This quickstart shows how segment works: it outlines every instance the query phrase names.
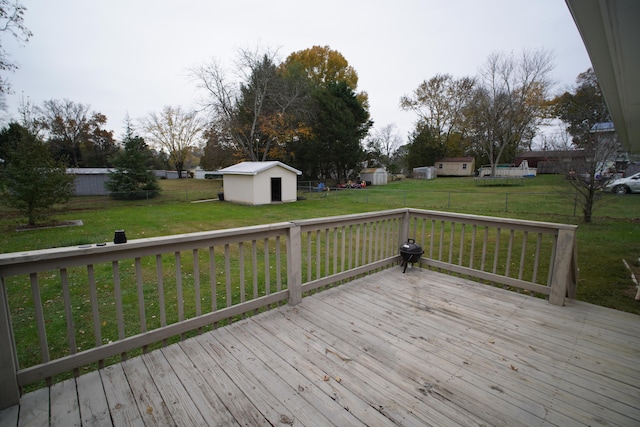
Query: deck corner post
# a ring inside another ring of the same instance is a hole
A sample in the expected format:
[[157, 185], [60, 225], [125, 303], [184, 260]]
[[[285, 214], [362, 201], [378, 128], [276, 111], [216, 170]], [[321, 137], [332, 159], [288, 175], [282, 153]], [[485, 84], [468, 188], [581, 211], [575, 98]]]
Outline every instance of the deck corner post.
[[575, 296], [575, 290], [577, 282], [577, 275], [575, 271], [576, 237], [575, 230], [560, 229], [558, 234], [550, 286], [549, 303], [556, 305], [564, 306], [565, 298]]
[[0, 278], [0, 343], [4, 343], [0, 348], [0, 410], [18, 404], [20, 399], [20, 391], [17, 382], [16, 374], [17, 370], [17, 365], [14, 348], [15, 344], [11, 327], [10, 314], [4, 278]]
[[400, 234], [399, 239], [400, 237], [400, 242], [398, 242], [398, 246], [404, 242], [408, 241], [410, 228], [411, 213], [409, 209], [406, 209], [404, 213], [403, 221], [401, 227]]
[[295, 305], [301, 302], [302, 298], [302, 254], [301, 229], [299, 225], [292, 223], [288, 231], [287, 240], [287, 285], [289, 293], [289, 305]]

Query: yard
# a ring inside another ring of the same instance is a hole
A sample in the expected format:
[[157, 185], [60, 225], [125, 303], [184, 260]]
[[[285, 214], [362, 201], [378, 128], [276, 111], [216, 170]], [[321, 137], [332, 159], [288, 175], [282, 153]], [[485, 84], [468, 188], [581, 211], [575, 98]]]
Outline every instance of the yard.
[[640, 268], [640, 196], [603, 194], [592, 224], [582, 224], [580, 207], [567, 192], [562, 176], [544, 175], [525, 180], [524, 185], [504, 186], [475, 186], [472, 178], [440, 178], [433, 180], [404, 180], [391, 182], [385, 186], [317, 193], [300, 192], [301, 200], [295, 203], [260, 206], [243, 206], [215, 200], [221, 188], [221, 180], [160, 180], [164, 192], [158, 198], [140, 201], [113, 201], [106, 197], [76, 197], [68, 205], [57, 208], [56, 220], [82, 220], [83, 226], [15, 231], [23, 219], [4, 207], [0, 207], [1, 221], [0, 252], [11, 252], [65, 246], [73, 246], [113, 240], [114, 230], [124, 229], [129, 239], [220, 229], [306, 218], [365, 212], [398, 207], [409, 207], [530, 220], [578, 224], [578, 262], [580, 273], [577, 294], [579, 300], [640, 314], [640, 302], [633, 300], [636, 290], [623, 259], [637, 272]]

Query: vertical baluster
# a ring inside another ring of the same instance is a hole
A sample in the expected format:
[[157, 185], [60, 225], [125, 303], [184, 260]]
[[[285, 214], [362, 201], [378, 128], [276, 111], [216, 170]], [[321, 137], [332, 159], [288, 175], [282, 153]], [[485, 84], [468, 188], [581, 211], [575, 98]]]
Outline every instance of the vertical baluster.
[[307, 281], [308, 282], [312, 280], [312, 246], [311, 231], [308, 231], [307, 234]]
[[345, 271], [346, 255], [346, 230], [345, 226], [341, 226], [341, 246], [340, 267], [340, 272]]
[[449, 254], [448, 263], [452, 264], [453, 260], [452, 255], [453, 257], [454, 239], [454, 238], [456, 223], [452, 221], [450, 225], [451, 228], [450, 231]]
[[[230, 307], [233, 303], [232, 298], [231, 271], [230, 264], [230, 248], [229, 244], [224, 244], [224, 255], [225, 277], [225, 291], [226, 307]], [[231, 324], [232, 318], [227, 318], [227, 324]]]
[[481, 261], [481, 265], [480, 270], [483, 271], [485, 270], [485, 264], [487, 251], [489, 230], [488, 226], [485, 226], [484, 229], [483, 245], [482, 250]]
[[475, 253], [475, 244], [477, 232], [477, 226], [473, 224], [472, 229], [472, 238], [471, 242], [470, 251], [469, 268], [473, 269]]
[[537, 283], [537, 276], [539, 264], [539, 258], [541, 247], [542, 237], [542, 233], [538, 233], [537, 237], [535, 254], [534, 261], [533, 275], [531, 281], [535, 283]]
[[417, 216], [412, 219], [414, 223], [413, 236], [408, 236], [413, 238], [417, 244], [420, 244], [418, 240], [419, 233], [418, 229], [420, 228], [418, 227], [422, 227], [422, 220], [418, 217]]
[[[102, 345], [101, 329], [101, 325], [99, 313], [96, 281], [95, 280], [94, 266], [90, 263], [87, 267], [87, 273], [91, 307], [95, 347], [98, 347]], [[104, 361], [102, 358], [98, 363], [99, 370], [104, 367]]]
[[232, 304], [232, 295], [231, 280], [230, 257], [230, 249], [229, 244], [225, 244], [224, 248], [225, 268], [225, 277], [226, 303], [226, 307], [230, 307]]
[[459, 252], [458, 265], [461, 266], [463, 261], [464, 256], [465, 240], [465, 236], [466, 224], [462, 222], [461, 226], [460, 247]]
[[333, 231], [333, 274], [336, 274], [338, 271], [338, 228], [334, 226]]
[[[183, 280], [181, 264], [181, 255], [179, 251], [174, 251], [175, 264], [176, 286], [177, 293], [178, 315], [178, 320], [183, 321], [185, 317], [184, 307], [183, 284]], [[180, 339], [184, 339], [184, 334], [182, 334]]]
[[391, 256], [395, 253], [395, 248], [391, 248], [391, 241], [392, 225], [393, 219], [390, 219], [385, 222], [386, 227], [386, 231], [385, 236], [386, 236], [385, 243], [385, 251], [383, 257], [387, 258]]
[[[142, 333], [147, 331], [146, 318], [144, 296], [142, 274], [141, 260], [138, 256], [134, 260], [136, 277], [137, 295], [138, 306], [140, 327], [140, 332]], [[145, 350], [146, 353], [146, 347]]]
[[[45, 363], [50, 361], [50, 356], [48, 346], [45, 324], [44, 316], [37, 273], [31, 273], [30, 276], [31, 287], [35, 313], [35, 317], [39, 339], [40, 350], [41, 354], [41, 361]], [[52, 385], [52, 378], [47, 378], [47, 385]]]
[[211, 299], [211, 303], [212, 311], [217, 311], [217, 281], [216, 277], [215, 256], [215, 250], [213, 245], [209, 249], [209, 271], [210, 277]]
[[433, 258], [434, 245], [434, 241], [435, 235], [434, 237], [435, 227], [435, 221], [433, 218], [431, 221], [431, 230], [430, 241], [429, 258]]
[[361, 265], [365, 265], [367, 262], [366, 256], [368, 241], [367, 243], [368, 224], [363, 222], [362, 227], [362, 239], [361, 250], [361, 254], [359, 255], [361, 260]]
[[329, 232], [330, 232], [329, 228], [326, 228], [324, 232], [325, 246], [325, 265], [323, 278], [330, 275], [330, 253], [331, 255], [330, 248], [330, 239]]
[[366, 264], [373, 262], [373, 258], [375, 245], [375, 232], [376, 222], [370, 222], [366, 225], [368, 225], [368, 236], [367, 243], [368, 241], [367, 254], [367, 259]]
[[379, 251], [380, 237], [380, 221], [376, 221], [374, 224], [375, 228], [374, 237], [374, 246], [373, 257], [374, 258], [369, 261], [376, 261], [380, 259], [379, 257], [380, 249]]
[[322, 277], [321, 274], [322, 267], [321, 258], [321, 230], [316, 230], [315, 236], [316, 242], [316, 249], [315, 247], [316, 255], [316, 271], [315, 278], [318, 279]]
[[196, 248], [192, 250], [193, 262], [194, 288], [195, 300], [196, 312], [196, 316], [200, 316], [202, 314], [201, 293], [200, 273], [199, 262], [199, 250]]
[[492, 272], [495, 274], [497, 272], [497, 268], [499, 256], [500, 239], [501, 229], [499, 226], [496, 231], [496, 237], [495, 248], [494, 257], [493, 268]]
[[355, 267], [357, 267], [361, 265], [361, 249], [364, 245], [364, 244], [361, 240], [361, 234], [366, 234], [364, 230], [361, 233], [361, 229], [364, 229], [364, 225], [365, 224], [359, 224], [357, 225], [356, 226], [356, 237], [355, 260]]
[[443, 247], [445, 222], [443, 219], [440, 223], [439, 247], [438, 261], [442, 261], [443, 253]]
[[[143, 333], [147, 331], [146, 317], [144, 297], [143, 281], [142, 272], [141, 260], [138, 256], [134, 260], [135, 267], [136, 281], [137, 296], [139, 316], [140, 328], [140, 332]], [[145, 345], [143, 347], [143, 352], [146, 353], [149, 346]]]
[[264, 269], [265, 295], [270, 295], [271, 292], [270, 267], [269, 240], [268, 238], [265, 238], [263, 242], [264, 244]]
[[549, 270], [547, 280], [547, 286], [551, 286], [552, 281], [553, 277], [553, 273], [556, 256], [556, 254], [558, 243], [558, 234], [553, 235], [552, 249], [550, 257], [549, 266]]
[[353, 266], [353, 225], [349, 225], [349, 238], [348, 259], [348, 269], [350, 270]]
[[48, 362], [50, 359], [47, 340], [43, 310], [41, 298], [38, 278], [36, 273], [31, 273], [30, 276], [31, 287], [35, 313], [35, 318], [38, 332], [41, 355], [41, 362]]
[[242, 303], [246, 301], [246, 288], [245, 279], [244, 256], [244, 242], [238, 242], [239, 258], [239, 263], [240, 285], [240, 302]]
[[515, 230], [511, 229], [510, 232], [508, 247], [507, 254], [506, 266], [505, 275], [507, 277], [509, 277], [512, 253], [513, 242], [514, 238]]
[[[163, 275], [162, 258], [162, 254], [156, 254], [156, 267], [158, 290], [158, 301], [161, 327], [167, 326], [166, 311], [165, 299], [164, 286]], [[167, 340], [163, 338], [163, 346], [167, 346]]]
[[[121, 287], [120, 278], [119, 265], [118, 261], [112, 261], [112, 267], [114, 287], [114, 294], [116, 306], [116, 314], [118, 326], [118, 336], [119, 340], [125, 339], [125, 334], [124, 315], [123, 308]], [[121, 359], [122, 361], [126, 360], [126, 354], [124, 351], [121, 355]]]
[[[63, 301], [64, 307], [68, 341], [69, 351], [70, 354], [75, 354], [77, 351], [77, 346], [75, 336], [75, 329], [73, 320], [71, 300], [69, 286], [67, 270], [66, 268], [61, 268], [60, 271], [61, 280], [63, 296]], [[79, 370], [75, 367], [74, 372], [75, 377], [79, 374]]]
[[[257, 242], [254, 238], [252, 241], [252, 291], [253, 299], [258, 298], [259, 294], [258, 268], [257, 261]], [[258, 309], [254, 309], [254, 314], [258, 314]]]
[[526, 249], [528, 237], [528, 233], [529, 232], [525, 231], [523, 237], [521, 256], [519, 270], [518, 279], [522, 280], [524, 268], [526, 256]]
[[277, 290], [279, 293], [282, 289], [282, 282], [281, 259], [281, 242], [280, 235], [279, 235], [277, 236], [276, 237], [276, 274], [277, 286]]

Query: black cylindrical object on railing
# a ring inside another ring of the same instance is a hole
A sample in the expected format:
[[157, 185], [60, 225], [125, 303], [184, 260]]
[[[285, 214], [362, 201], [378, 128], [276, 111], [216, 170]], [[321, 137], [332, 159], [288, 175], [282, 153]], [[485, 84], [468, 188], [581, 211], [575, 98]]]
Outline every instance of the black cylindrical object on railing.
[[127, 238], [124, 230], [116, 230], [114, 234], [114, 243], [117, 244], [127, 243]]
[[408, 264], [411, 263], [412, 264], [416, 262], [420, 259], [424, 252], [420, 245], [416, 244], [414, 239], [408, 239], [408, 241], [404, 243], [400, 246], [400, 254], [402, 259], [401, 266], [404, 266], [403, 273], [405, 273]]

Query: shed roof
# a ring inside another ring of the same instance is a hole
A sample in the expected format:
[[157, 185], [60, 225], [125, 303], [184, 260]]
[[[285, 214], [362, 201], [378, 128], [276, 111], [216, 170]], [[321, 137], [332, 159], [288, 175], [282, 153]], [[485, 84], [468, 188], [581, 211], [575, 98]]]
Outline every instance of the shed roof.
[[591, 127], [590, 132], [594, 133], [597, 132], [613, 132], [615, 131], [615, 127], [613, 122], [609, 121], [608, 122], [604, 122], [596, 123]]
[[107, 168], [67, 168], [66, 171], [68, 174], [83, 175], [98, 175], [107, 174], [114, 171], [113, 169]]
[[302, 172], [290, 166], [278, 161], [267, 161], [263, 162], [242, 162], [217, 171], [225, 175], [256, 175], [271, 168], [279, 166], [296, 174], [301, 176]]
[[469, 156], [470, 157], [454, 157], [442, 158], [435, 161], [437, 162], [471, 162], [475, 159], [474, 158]]

